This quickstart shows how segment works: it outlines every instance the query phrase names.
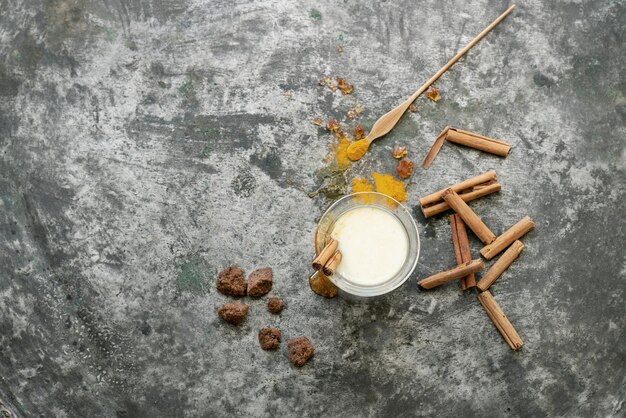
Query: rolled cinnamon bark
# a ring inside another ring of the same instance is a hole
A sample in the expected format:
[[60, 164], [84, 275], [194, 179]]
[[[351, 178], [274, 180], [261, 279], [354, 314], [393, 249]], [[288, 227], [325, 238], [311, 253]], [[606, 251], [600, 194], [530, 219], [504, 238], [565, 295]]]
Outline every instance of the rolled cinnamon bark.
[[436, 139], [433, 145], [429, 151], [423, 162], [423, 168], [426, 169], [430, 166], [440, 150], [446, 138], [449, 129], [448, 125], [439, 135]]
[[524, 345], [522, 340], [506, 316], [489, 291], [486, 291], [478, 295], [478, 299], [488, 315], [506, 342], [513, 351], [519, 350]]
[[331, 240], [315, 259], [313, 260], [312, 265], [313, 268], [318, 271], [322, 269], [324, 266], [334, 254], [337, 249], [338, 245], [338, 241], [332, 238]]
[[322, 271], [325, 275], [329, 276], [333, 275], [342, 258], [342, 254], [341, 251], [337, 250], [330, 259], [324, 266], [322, 269]]
[[[494, 183], [490, 183], [474, 186], [472, 191], [459, 193], [459, 195], [466, 203], [487, 195], [500, 191], [501, 187], [500, 183], [496, 182]], [[450, 205], [444, 201], [425, 207], [422, 206], [421, 209], [426, 219], [450, 209]]]
[[496, 181], [496, 173], [493, 169], [482, 174], [445, 188], [424, 197], [418, 201], [423, 208], [432, 204], [439, 203], [442, 199], [442, 193], [449, 188], [458, 193], [460, 193], [475, 186]]
[[504, 157], [508, 155], [511, 149], [512, 145], [505, 142], [466, 131], [454, 128], [450, 128], [447, 133], [446, 139], [449, 141], [487, 152]]
[[465, 276], [480, 270], [484, 268], [484, 262], [480, 259], [475, 259], [446, 271], [438, 273], [418, 281], [418, 286], [425, 289], [430, 289], [445, 283]]
[[477, 286], [481, 291], [486, 291], [518, 257], [524, 248], [523, 242], [517, 240], [512, 244], [484, 275], [478, 283]]
[[[465, 225], [461, 217], [457, 214], [449, 215], [452, 231], [452, 237], [456, 260], [457, 260], [457, 265], [460, 265], [471, 260], [471, 256], [469, 242]], [[460, 286], [462, 290], [465, 290], [476, 285], [475, 276], [474, 272], [469, 274], [470, 275], [465, 276], [460, 279]]]
[[443, 199], [447, 202], [456, 213], [460, 215], [463, 220], [467, 225], [483, 243], [488, 244], [494, 241], [496, 237], [482, 221], [478, 215], [471, 209], [455, 191], [451, 189], [447, 189], [442, 195]]
[[509, 229], [496, 238], [495, 240], [481, 249], [480, 252], [487, 260], [490, 260], [514, 242], [522, 237], [528, 232], [533, 229], [535, 225], [533, 220], [528, 216], [526, 216]]

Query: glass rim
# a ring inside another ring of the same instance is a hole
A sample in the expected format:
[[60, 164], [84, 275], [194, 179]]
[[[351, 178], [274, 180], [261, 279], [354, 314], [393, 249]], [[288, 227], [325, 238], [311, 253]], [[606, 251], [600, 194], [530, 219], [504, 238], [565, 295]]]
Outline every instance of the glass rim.
[[[343, 291], [353, 296], [368, 297], [380, 296], [391, 292], [399, 287], [409, 279], [417, 266], [421, 249], [421, 245], [417, 223], [407, 207], [392, 197], [382, 193], [370, 191], [349, 194], [338, 199], [329, 206], [322, 214], [316, 226], [314, 241], [315, 248], [317, 254], [318, 248], [318, 238], [323, 221], [341, 204], [347, 200], [359, 195], [369, 195], [376, 196], [394, 204], [395, 210], [388, 211], [398, 219], [403, 226], [407, 234], [409, 241], [409, 252], [406, 260], [411, 260], [411, 238], [415, 239], [415, 255], [409, 268], [402, 275], [401, 279], [396, 280], [404, 268], [391, 279], [381, 284], [371, 285], [359, 285], [347, 279], [342, 280], [338, 280], [332, 276], [328, 277], [330, 281]], [[384, 206], [369, 202], [355, 202], [354, 208], [372, 206], [378, 207], [384, 210]], [[403, 212], [406, 216], [400, 217], [396, 210]], [[406, 222], [407, 217], [411, 222]], [[352, 210], [351, 208], [342, 213]]]

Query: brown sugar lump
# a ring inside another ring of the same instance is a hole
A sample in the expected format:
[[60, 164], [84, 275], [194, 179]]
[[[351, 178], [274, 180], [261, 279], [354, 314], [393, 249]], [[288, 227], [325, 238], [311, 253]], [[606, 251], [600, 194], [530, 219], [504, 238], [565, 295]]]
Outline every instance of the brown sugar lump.
[[264, 350], [274, 350], [278, 348], [280, 344], [281, 340], [281, 332], [279, 329], [266, 327], [261, 329], [258, 336], [261, 347]]
[[288, 341], [288, 356], [289, 360], [293, 365], [297, 367], [301, 367], [305, 365], [308, 360], [314, 355], [314, 349], [307, 337], [302, 336]]
[[273, 297], [269, 298], [267, 303], [269, 312], [273, 314], [279, 314], [284, 308], [284, 304], [283, 300], [277, 297]]
[[231, 324], [236, 326], [240, 325], [247, 315], [250, 307], [246, 304], [238, 303], [224, 303], [218, 310], [218, 314], [222, 319]]
[[247, 285], [245, 279], [245, 273], [240, 267], [232, 266], [225, 269], [219, 273], [216, 285], [218, 291], [225, 295], [236, 296], [245, 296], [246, 294]]
[[259, 297], [264, 295], [268, 293], [272, 288], [273, 274], [273, 270], [269, 267], [258, 269], [249, 274], [248, 280], [247, 291], [249, 296], [254, 297]]

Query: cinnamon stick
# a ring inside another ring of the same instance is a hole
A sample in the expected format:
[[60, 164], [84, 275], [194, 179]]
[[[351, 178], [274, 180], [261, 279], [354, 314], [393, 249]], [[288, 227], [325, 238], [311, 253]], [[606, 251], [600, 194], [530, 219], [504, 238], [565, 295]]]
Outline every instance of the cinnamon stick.
[[333, 255], [337, 249], [338, 245], [338, 240], [332, 239], [324, 248], [317, 257], [313, 260], [312, 265], [313, 268], [318, 271], [321, 270]]
[[482, 221], [480, 217], [471, 209], [455, 191], [451, 189], [447, 189], [442, 195], [443, 198], [450, 206], [456, 212], [483, 243], [488, 244], [494, 241], [496, 237]]
[[419, 200], [420, 205], [423, 207], [438, 203], [442, 200], [442, 195], [445, 190], [449, 188], [458, 193], [460, 193], [467, 189], [471, 189], [475, 186], [483, 184], [497, 181], [496, 173], [493, 169], [482, 174], [445, 188], [424, 197]]
[[523, 243], [518, 240], [513, 243], [493, 265], [481, 279], [476, 287], [482, 291], [486, 291], [518, 257], [524, 248]]
[[[452, 231], [452, 237], [457, 264], [460, 265], [471, 260], [471, 255], [467, 233], [464, 222], [458, 214], [449, 215]], [[460, 286], [463, 291], [470, 287], [474, 287], [476, 284], [474, 272], [469, 274], [470, 275], [465, 276], [460, 279]]]
[[449, 141], [487, 152], [504, 157], [508, 155], [511, 149], [512, 145], [505, 142], [459, 129], [454, 128], [450, 128], [447, 133], [446, 138]]
[[321, 271], [327, 276], [329, 276], [333, 275], [342, 258], [342, 253], [338, 249], [324, 266]]
[[481, 304], [496, 327], [506, 342], [513, 351], [519, 350], [524, 343], [506, 316], [489, 291], [486, 291], [478, 295], [478, 299]]
[[528, 232], [533, 229], [535, 225], [533, 220], [530, 217], [526, 216], [509, 229], [496, 238], [495, 240], [481, 249], [480, 252], [487, 260], [490, 260], [514, 242], [522, 237]]
[[424, 289], [430, 289], [445, 283], [465, 276], [480, 270], [484, 268], [484, 262], [480, 259], [475, 259], [457, 266], [449, 270], [443, 271], [418, 281], [417, 285]]
[[[458, 194], [466, 203], [487, 195], [500, 191], [501, 187], [500, 183], [496, 182], [492, 183], [487, 183], [474, 186], [470, 191], [465, 191]], [[433, 216], [446, 211], [450, 209], [450, 205], [444, 201], [425, 207], [421, 207], [423, 213], [426, 219]]]
[[430, 166], [440, 150], [446, 138], [449, 128], [447, 125], [443, 130], [438, 136], [429, 151], [423, 162], [423, 168], [426, 169]]

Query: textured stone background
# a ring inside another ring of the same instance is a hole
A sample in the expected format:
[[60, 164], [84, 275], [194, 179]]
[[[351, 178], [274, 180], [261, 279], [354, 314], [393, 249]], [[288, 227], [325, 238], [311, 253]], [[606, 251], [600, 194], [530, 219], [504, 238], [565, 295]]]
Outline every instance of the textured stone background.
[[[320, 174], [332, 137], [309, 122], [314, 116], [343, 118], [349, 108], [361, 102], [365, 127], [416, 89], [508, 5], [499, 1], [336, 1], [53, 0], [0, 0], [0, 266], [0, 400], [18, 416], [67, 417], [246, 416], [625, 416], [625, 261], [624, 257], [626, 96], [625, 61], [626, 5], [624, 1], [522, 1], [517, 10], [438, 82], [443, 98], [436, 104], [422, 97], [391, 134], [376, 143], [372, 152], [346, 172], [345, 179], [394, 168], [388, 152], [394, 143], [407, 144], [415, 160], [421, 160], [439, 131], [449, 124], [506, 140], [516, 146], [506, 160], [448, 144], [428, 171], [417, 170], [408, 185], [409, 202], [421, 229], [422, 252], [415, 276], [393, 294], [372, 301], [326, 300], [313, 295], [306, 284], [315, 222], [332, 200], [322, 195], [310, 199], [305, 192], [325, 186]], [[524, 240], [527, 249], [492, 290], [525, 341], [522, 352], [510, 352], [470, 291], [463, 294], [454, 283], [426, 293], [416, 289], [415, 280], [455, 263], [446, 215], [425, 222], [417, 208], [418, 196], [492, 168], [497, 170], [504, 191], [471, 204], [497, 234], [528, 213], [538, 225]], [[279, 318], [268, 315], [263, 300], [251, 302], [251, 316], [239, 330], [221, 323], [214, 310], [227, 299], [214, 290], [215, 273], [233, 262], [249, 270], [268, 265], [275, 269], [275, 294], [285, 297], [287, 308]], [[284, 339], [307, 334], [316, 347], [316, 358], [301, 370], [290, 367], [284, 343], [279, 353], [262, 352], [255, 338], [259, 328], [270, 323], [282, 328]], [[322, 74], [342, 75], [356, 86], [350, 97], [316, 86]]]

